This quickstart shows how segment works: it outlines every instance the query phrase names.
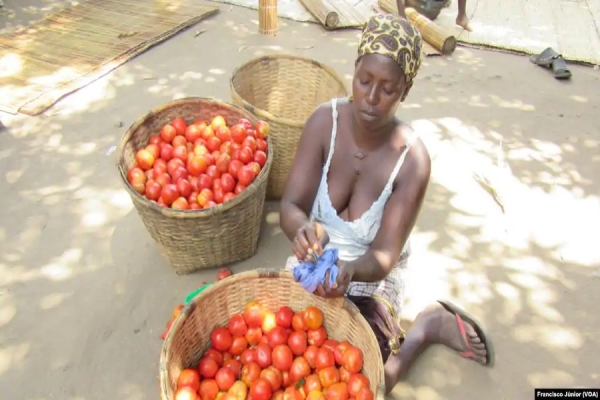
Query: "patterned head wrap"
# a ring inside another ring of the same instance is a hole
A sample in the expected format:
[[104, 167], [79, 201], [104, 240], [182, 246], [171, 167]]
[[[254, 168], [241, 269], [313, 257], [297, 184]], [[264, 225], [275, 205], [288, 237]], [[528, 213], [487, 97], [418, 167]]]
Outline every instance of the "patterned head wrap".
[[407, 19], [389, 14], [385, 15], [376, 15], [370, 18], [363, 29], [358, 51], [358, 57], [368, 54], [377, 54], [389, 57], [399, 64], [406, 78], [407, 83], [412, 82], [416, 75], [421, 64], [421, 59], [422, 39], [420, 34], [417, 29], [412, 26]]

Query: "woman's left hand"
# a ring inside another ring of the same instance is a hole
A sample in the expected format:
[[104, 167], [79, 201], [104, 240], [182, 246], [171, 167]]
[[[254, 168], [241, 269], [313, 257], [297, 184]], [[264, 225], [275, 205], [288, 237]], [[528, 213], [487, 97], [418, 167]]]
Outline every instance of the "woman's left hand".
[[353, 267], [345, 261], [339, 260], [337, 261], [338, 273], [337, 280], [331, 288], [329, 285], [329, 272], [327, 272], [325, 279], [325, 283], [317, 287], [315, 294], [323, 297], [332, 298], [343, 297], [347, 291], [353, 277], [354, 273]]

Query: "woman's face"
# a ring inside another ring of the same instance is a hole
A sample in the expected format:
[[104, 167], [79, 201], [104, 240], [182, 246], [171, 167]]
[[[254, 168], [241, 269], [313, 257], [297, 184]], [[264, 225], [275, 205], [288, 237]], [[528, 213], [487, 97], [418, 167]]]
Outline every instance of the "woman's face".
[[374, 130], [385, 125], [393, 118], [399, 103], [404, 100], [412, 84], [407, 84], [404, 74], [396, 62], [388, 57], [376, 54], [368, 54], [361, 57], [356, 66], [353, 81], [353, 104], [356, 120], [362, 127], [368, 130]]

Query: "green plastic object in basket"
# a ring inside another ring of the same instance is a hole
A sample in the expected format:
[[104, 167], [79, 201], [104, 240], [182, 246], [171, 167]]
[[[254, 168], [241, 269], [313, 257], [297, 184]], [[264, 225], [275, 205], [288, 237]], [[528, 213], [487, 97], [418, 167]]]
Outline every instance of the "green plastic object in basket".
[[193, 291], [187, 295], [185, 299], [184, 304], [185, 305], [189, 304], [197, 295], [212, 285], [210, 284], [206, 284], [201, 287]]

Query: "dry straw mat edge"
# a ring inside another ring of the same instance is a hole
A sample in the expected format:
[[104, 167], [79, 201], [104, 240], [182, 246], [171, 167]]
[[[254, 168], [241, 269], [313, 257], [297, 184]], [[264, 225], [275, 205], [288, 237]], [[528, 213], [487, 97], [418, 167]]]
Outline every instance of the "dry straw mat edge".
[[234, 275], [216, 283], [196, 296], [184, 309], [172, 326], [163, 344], [160, 359], [160, 383], [162, 400], [172, 400], [176, 389], [177, 380], [182, 369], [189, 367], [196, 367], [203, 353], [210, 345], [210, 333], [216, 327], [225, 326], [232, 315], [242, 313], [247, 303], [257, 300], [274, 312], [281, 306], [286, 305], [297, 311], [312, 305], [320, 308], [324, 314], [324, 325], [330, 337], [336, 340], [346, 340], [361, 349], [364, 355], [364, 372], [371, 383], [371, 389], [378, 399], [383, 399], [384, 391], [384, 376], [382, 358], [378, 344], [372, 329], [354, 304], [345, 298], [327, 299], [306, 292], [293, 278], [291, 271], [259, 269]]
[[273, 144], [274, 158], [270, 173], [267, 191], [268, 198], [277, 199], [282, 197], [289, 172], [291, 168], [304, 125], [308, 118], [319, 105], [337, 97], [345, 97], [348, 93], [343, 80], [332, 68], [312, 59], [288, 55], [270, 55], [254, 59], [239, 67], [233, 72], [230, 82], [230, 89], [233, 103], [245, 109], [260, 119], [266, 120], [270, 125], [270, 135]]
[[255, 124], [256, 119], [249, 113], [233, 105], [216, 100], [204, 98], [184, 98], [166, 104], [153, 110], [133, 124], [122, 138], [120, 142], [118, 168], [120, 175], [138, 213], [151, 236], [158, 244], [160, 249], [178, 274], [190, 273], [197, 270], [211, 268], [243, 260], [252, 257], [256, 251], [259, 238], [268, 176], [272, 161], [272, 144], [268, 137], [268, 159], [261, 172], [252, 184], [231, 200], [205, 210], [195, 210], [183, 211], [162, 207], [150, 201], [132, 189], [127, 180], [127, 172], [135, 163], [135, 152], [145, 146], [150, 136], [158, 133], [165, 124], [169, 123], [176, 117], [184, 118], [188, 124], [200, 119], [208, 122], [218, 115], [223, 116], [229, 126], [237, 123], [240, 118], [247, 118]]

